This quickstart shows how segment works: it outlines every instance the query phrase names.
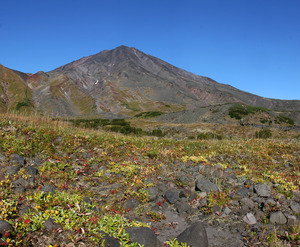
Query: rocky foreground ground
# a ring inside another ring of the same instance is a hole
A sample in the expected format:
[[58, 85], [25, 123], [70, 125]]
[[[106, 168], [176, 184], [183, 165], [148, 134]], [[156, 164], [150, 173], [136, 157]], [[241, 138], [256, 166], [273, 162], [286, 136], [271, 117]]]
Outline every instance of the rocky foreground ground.
[[[83, 161], [91, 158], [88, 153], [82, 152], [82, 160], [75, 157], [70, 157], [71, 166], [61, 166], [58, 170], [64, 173], [75, 171], [74, 181], [66, 181], [65, 186], [57, 185], [54, 177], [48, 180], [42, 175], [46, 173], [45, 164], [60, 163], [52, 159], [42, 160], [38, 158], [27, 158], [18, 154], [6, 155], [0, 154], [0, 181], [3, 186], [9, 184], [7, 192], [18, 199], [16, 204], [10, 207], [16, 207], [15, 211], [5, 208], [5, 200], [2, 193], [2, 219], [5, 210], [16, 213], [11, 217], [0, 221], [0, 246], [5, 246], [7, 238], [14, 236], [15, 226], [11, 222], [16, 222], [38, 205], [28, 198], [41, 190], [45, 197], [66, 191], [80, 190], [89, 191], [89, 196], [83, 196], [81, 201], [76, 204], [78, 217], [80, 217], [80, 209], [83, 204], [90, 204], [94, 213], [94, 217], [101, 217], [105, 212], [105, 205], [122, 199], [118, 206], [114, 209], [113, 214], [121, 214], [129, 221], [133, 221], [147, 223], [149, 227], [131, 227], [124, 230], [129, 234], [131, 241], [150, 246], [161, 246], [168, 240], [176, 238], [178, 242], [184, 242], [191, 246], [268, 246], [274, 239], [270, 240], [270, 236], [277, 238], [276, 233], [285, 234], [285, 228], [299, 226], [300, 194], [298, 190], [294, 191], [290, 199], [283, 195], [278, 195], [275, 191], [277, 184], [267, 183], [256, 183], [244, 177], [236, 177], [233, 170], [217, 164], [207, 165], [200, 163], [193, 165], [191, 161], [181, 162], [170, 164], [157, 163], [159, 174], [152, 171], [143, 182], [151, 186], [140, 192], [134, 185], [130, 190], [140, 194], [144, 193], [147, 197], [129, 196], [124, 199], [125, 188], [122, 178], [122, 173], [118, 173], [105, 163], [95, 163], [87, 166]], [[40, 229], [30, 232], [25, 236], [27, 245], [40, 246], [95, 246], [83, 237], [85, 231], [85, 224], [74, 233], [64, 230], [65, 222], [57, 222], [51, 216], [43, 221]], [[120, 246], [118, 239], [105, 233], [106, 246]], [[284, 246], [285, 239], [294, 237], [290, 234], [276, 241]], [[300, 244], [296, 241], [286, 242], [285, 246]], [[29, 224], [33, 219], [24, 217], [24, 222]], [[228, 195], [220, 193], [225, 187]], [[295, 240], [299, 233], [294, 232]], [[73, 204], [69, 210], [74, 210]], [[75, 234], [75, 239], [69, 236]]]
[[300, 202], [299, 182], [300, 144], [298, 139], [250, 139], [190, 141], [140, 136], [129, 136], [72, 127], [68, 123], [46, 119], [11, 116], [0, 117], [0, 246], [65, 246], [69, 247], [82, 246], [183, 246], [300, 246], [299, 228]]

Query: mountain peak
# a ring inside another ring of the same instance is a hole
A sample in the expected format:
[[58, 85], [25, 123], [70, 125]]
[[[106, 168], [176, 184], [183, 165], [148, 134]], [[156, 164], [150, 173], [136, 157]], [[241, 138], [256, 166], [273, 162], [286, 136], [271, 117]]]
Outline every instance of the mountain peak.
[[129, 50], [136, 49], [134, 47], [130, 47], [123, 45], [121, 45], [112, 50], [119, 49], [131, 49]]
[[[273, 109], [299, 109], [300, 102], [283, 101], [267, 99], [241, 91], [230, 86], [219, 83], [209, 78], [197, 75], [176, 67], [160, 59], [145, 53], [133, 47], [122, 45], [110, 50], [105, 50], [94, 55], [82, 58], [49, 72], [44, 76], [35, 75], [25, 80], [34, 91], [35, 99], [42, 111], [48, 112], [53, 111], [64, 115], [79, 114], [96, 114], [106, 112], [128, 116], [132, 116], [143, 111], [159, 111], [164, 112], [195, 109], [204, 106], [236, 102]], [[51, 109], [43, 109], [46, 105], [51, 105]], [[60, 100], [54, 102], [53, 98]]]

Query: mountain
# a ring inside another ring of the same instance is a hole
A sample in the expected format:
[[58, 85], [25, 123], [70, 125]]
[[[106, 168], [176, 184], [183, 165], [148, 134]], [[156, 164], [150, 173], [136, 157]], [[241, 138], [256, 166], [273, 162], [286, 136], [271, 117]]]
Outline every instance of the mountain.
[[158, 111], [166, 113], [187, 110], [194, 110], [200, 107], [221, 104], [239, 102], [249, 105], [284, 111], [300, 111], [300, 100], [279, 100], [260, 97], [217, 82], [207, 77], [199, 76], [176, 67], [157, 58], [144, 53], [134, 48], [121, 46], [111, 50], [105, 50], [97, 54], [79, 59], [47, 73], [41, 72], [34, 74], [27, 74], [19, 72], [0, 66], [0, 95], [1, 99], [0, 106], [1, 111], [25, 108], [33, 109], [44, 114], [56, 116], [84, 116], [102, 114], [107, 115], [111, 114], [131, 117], [141, 112]]
[[0, 64], [0, 112], [6, 112], [10, 110], [14, 110], [26, 106], [26, 111], [32, 111], [34, 108], [31, 88], [27, 84], [28, 75], [24, 73], [12, 70], [5, 67]]

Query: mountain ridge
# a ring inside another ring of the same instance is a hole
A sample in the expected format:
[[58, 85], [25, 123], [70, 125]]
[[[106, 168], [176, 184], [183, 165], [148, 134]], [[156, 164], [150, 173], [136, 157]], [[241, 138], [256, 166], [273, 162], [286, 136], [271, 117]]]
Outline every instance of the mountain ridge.
[[[195, 109], [205, 106], [228, 103], [239, 103], [283, 111], [300, 111], [300, 100], [281, 100], [262, 97], [240, 90], [229, 85], [219, 83], [208, 77], [200, 76], [174, 66], [160, 59], [142, 52], [135, 48], [125, 46], [121, 46], [111, 50], [105, 50], [93, 55], [87, 56], [74, 61], [48, 72], [38, 72], [34, 74], [24, 73], [6, 68], [14, 78], [15, 83], [22, 85], [23, 89], [15, 94], [24, 99], [24, 86], [29, 92], [27, 96], [32, 104], [31, 110], [48, 115], [63, 116], [82, 116], [102, 114], [113, 114], [131, 117], [141, 112], [150, 111], [160, 111], [166, 113]], [[10, 98], [4, 93], [3, 84], [9, 81], [5, 76], [2, 68], [0, 75], [0, 80], [2, 87], [1, 98]], [[15, 108], [17, 102], [12, 101], [6, 106], [7, 110]]]

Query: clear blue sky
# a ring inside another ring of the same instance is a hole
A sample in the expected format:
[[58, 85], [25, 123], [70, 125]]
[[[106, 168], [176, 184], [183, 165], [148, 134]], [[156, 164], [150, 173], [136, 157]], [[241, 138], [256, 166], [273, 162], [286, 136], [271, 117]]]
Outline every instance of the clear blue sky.
[[0, 64], [19, 71], [35, 73], [40, 70], [47, 72], [74, 60], [122, 45], [133, 47], [193, 73], [211, 78], [221, 83], [228, 84], [240, 89], [265, 97], [283, 99], [300, 99], [300, 0], [160, 0], [145, 1], [141, 0], [21, 0], [0, 0]]

